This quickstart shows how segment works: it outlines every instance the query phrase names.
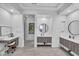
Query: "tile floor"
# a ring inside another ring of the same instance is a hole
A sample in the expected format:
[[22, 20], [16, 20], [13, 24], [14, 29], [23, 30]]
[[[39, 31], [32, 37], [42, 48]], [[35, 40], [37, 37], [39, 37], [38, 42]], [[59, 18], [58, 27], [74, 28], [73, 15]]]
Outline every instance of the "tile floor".
[[23, 48], [17, 48], [15, 52], [13, 54], [9, 54], [9, 56], [68, 56], [70, 55], [61, 49], [59, 48], [44, 47], [33, 48], [29, 48], [25, 47]]
[[33, 41], [27, 41], [25, 45], [25, 47], [21, 48], [17, 48], [15, 52], [8, 55], [9, 56], [69, 56], [69, 54], [62, 49], [61, 48], [57, 48], [47, 47], [40, 47], [34, 48], [33, 45]]

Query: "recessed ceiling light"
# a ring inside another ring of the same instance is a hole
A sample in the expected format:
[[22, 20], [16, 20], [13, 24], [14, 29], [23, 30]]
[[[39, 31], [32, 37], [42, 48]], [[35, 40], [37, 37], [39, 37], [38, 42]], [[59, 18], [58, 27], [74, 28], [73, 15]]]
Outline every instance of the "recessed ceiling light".
[[14, 12], [14, 10], [12, 9], [9, 11]]

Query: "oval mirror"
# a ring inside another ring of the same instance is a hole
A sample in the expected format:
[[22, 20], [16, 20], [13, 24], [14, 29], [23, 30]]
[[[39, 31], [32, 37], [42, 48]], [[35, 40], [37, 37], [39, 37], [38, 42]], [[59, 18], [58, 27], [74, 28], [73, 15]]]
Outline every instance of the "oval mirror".
[[68, 26], [68, 31], [73, 35], [79, 35], [79, 21], [77, 20], [70, 22]]
[[40, 23], [39, 30], [40, 32], [44, 33], [48, 31], [48, 27], [47, 24], [43, 24], [45, 23], [41, 24]]

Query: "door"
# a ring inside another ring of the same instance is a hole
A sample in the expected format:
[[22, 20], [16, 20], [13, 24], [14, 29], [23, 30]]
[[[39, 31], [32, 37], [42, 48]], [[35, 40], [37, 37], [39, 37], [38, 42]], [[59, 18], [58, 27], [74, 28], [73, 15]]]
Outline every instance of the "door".
[[35, 25], [35, 15], [26, 15], [25, 22], [24, 20], [25, 25], [24, 23], [25, 35], [25, 40], [34, 40], [34, 36], [35, 32], [34, 34], [35, 30], [35, 27], [34, 29]]

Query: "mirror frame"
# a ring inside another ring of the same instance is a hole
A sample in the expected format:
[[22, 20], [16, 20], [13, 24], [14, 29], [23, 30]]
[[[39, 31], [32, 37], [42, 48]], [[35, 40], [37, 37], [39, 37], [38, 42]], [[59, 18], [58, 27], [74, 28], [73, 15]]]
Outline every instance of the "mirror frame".
[[[12, 32], [12, 27], [10, 26], [0, 26], [0, 36], [9, 36]], [[3, 28], [9, 28], [10, 29], [9, 33], [10, 32], [9, 34], [2, 35], [1, 30]]]
[[71, 24], [74, 22], [79, 22], [78, 20], [74, 20], [70, 22], [68, 26], [68, 30], [70, 34], [75, 35], [79, 35], [79, 32], [78, 34], [74, 34], [69, 30], [71, 29], [69, 29]]

